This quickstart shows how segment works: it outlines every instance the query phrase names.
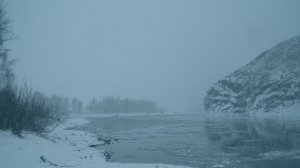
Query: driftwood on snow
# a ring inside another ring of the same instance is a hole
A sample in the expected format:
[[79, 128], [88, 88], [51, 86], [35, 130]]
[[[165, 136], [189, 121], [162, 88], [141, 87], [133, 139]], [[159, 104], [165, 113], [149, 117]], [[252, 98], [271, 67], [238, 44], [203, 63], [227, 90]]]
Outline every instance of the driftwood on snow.
[[104, 145], [109, 145], [113, 142], [110, 142], [113, 140], [109, 139], [104, 139], [100, 138], [102, 139], [98, 138], [98, 141], [102, 141], [103, 143], [96, 144], [92, 144], [88, 146], [93, 148]]
[[63, 165], [59, 165], [52, 162], [48, 160], [45, 156], [41, 156], [40, 159], [43, 163], [46, 163], [52, 166], [57, 167], [63, 168], [66, 167], [74, 167], [76, 166]]

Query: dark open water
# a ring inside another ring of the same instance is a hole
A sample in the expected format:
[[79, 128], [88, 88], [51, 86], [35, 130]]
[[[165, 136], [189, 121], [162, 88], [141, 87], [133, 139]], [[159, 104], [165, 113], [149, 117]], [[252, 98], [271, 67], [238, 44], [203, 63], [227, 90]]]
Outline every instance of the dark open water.
[[300, 168], [300, 118], [291, 117], [287, 118], [232, 118], [228, 117], [224, 118], [204, 117], [200, 115], [146, 115], [144, 116], [116, 117], [96, 118], [89, 118], [91, 123], [80, 128], [93, 133], [104, 139], [117, 139], [111, 141], [110, 145], [99, 146], [99, 149], [112, 152], [112, 156], [108, 161], [114, 162], [135, 163], [160, 163], [191, 166], [191, 167], [212, 168], [216, 167], [235, 168]]

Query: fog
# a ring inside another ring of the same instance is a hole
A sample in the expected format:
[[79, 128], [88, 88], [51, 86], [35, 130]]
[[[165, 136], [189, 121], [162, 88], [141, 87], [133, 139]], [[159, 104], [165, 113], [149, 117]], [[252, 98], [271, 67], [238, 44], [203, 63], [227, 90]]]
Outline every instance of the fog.
[[107, 0], [6, 0], [9, 15], [15, 21], [12, 25], [14, 33], [19, 37], [9, 43], [10, 55], [20, 59], [14, 68], [19, 81], [25, 80], [34, 88], [47, 94], [55, 94], [80, 98], [86, 102], [93, 97], [100, 98], [107, 96], [117, 96], [135, 98], [144, 98], [157, 101], [160, 105], [171, 110], [196, 111], [203, 111], [203, 98], [208, 88], [214, 83], [226, 75], [241, 67], [250, 61], [263, 51], [282, 41], [300, 33], [299, 11], [300, 1], [296, 0], [253, 0], [249, 1], [235, 0], [220, 1], [216, 0], [150, 0], [146, 1], [138, 0], [121, 0], [117, 1]]

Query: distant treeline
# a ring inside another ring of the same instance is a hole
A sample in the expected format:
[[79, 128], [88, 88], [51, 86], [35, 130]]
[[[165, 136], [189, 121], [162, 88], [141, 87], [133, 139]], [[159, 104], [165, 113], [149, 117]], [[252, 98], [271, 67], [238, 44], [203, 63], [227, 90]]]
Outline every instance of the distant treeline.
[[78, 114], [82, 113], [83, 108], [83, 104], [81, 100], [79, 100], [76, 98], [72, 98], [71, 100], [67, 97], [60, 96], [56, 95], [52, 95], [49, 99], [50, 101], [53, 105], [54, 106], [61, 111], [62, 111], [68, 114], [71, 113], [78, 113]]
[[109, 96], [102, 99], [103, 100], [97, 101], [96, 99], [92, 99], [88, 104], [86, 108], [87, 108], [87, 110], [92, 112], [107, 113], [155, 113], [159, 112], [161, 113], [166, 111], [165, 109], [161, 108], [159, 108], [156, 102], [148, 100], [138, 100], [127, 98], [122, 99], [118, 97], [113, 97]]

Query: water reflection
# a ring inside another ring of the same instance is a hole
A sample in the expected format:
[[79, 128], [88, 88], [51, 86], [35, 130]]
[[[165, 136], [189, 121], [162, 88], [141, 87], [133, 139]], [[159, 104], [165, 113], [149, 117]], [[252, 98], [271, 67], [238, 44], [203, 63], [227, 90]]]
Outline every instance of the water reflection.
[[205, 129], [210, 145], [217, 146], [220, 151], [235, 156], [235, 159], [239, 161], [243, 167], [264, 167], [268, 168], [281, 167], [300, 167], [300, 124], [299, 120], [287, 118], [281, 119], [271, 119], [267, 118], [261, 119], [257, 118], [221, 119], [209, 118], [205, 120]]

